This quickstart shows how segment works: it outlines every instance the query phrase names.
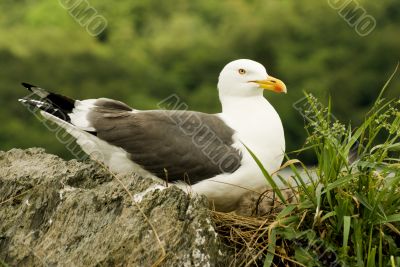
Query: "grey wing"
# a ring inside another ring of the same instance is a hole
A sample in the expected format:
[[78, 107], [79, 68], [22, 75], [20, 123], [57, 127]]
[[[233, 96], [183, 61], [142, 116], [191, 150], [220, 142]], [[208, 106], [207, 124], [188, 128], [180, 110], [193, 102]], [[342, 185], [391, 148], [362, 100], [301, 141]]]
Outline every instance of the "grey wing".
[[181, 111], [139, 111], [135, 112], [119, 109], [103, 102], [101, 106], [96, 102], [97, 107], [92, 109], [88, 115], [88, 119], [96, 131], [97, 137], [111, 144], [122, 148], [129, 153], [131, 160], [140, 165], [148, 171], [159, 177], [169, 181], [188, 180], [192, 184], [222, 173], [233, 172], [240, 167], [241, 155], [237, 149], [232, 147], [234, 131], [223, 122], [218, 116], [199, 112]]

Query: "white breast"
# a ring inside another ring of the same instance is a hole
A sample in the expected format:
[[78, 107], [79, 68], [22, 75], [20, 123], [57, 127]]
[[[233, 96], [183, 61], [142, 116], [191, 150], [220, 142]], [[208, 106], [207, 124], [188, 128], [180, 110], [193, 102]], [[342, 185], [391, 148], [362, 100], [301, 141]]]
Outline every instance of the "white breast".
[[278, 114], [269, 102], [264, 97], [253, 99], [241, 99], [240, 107], [229, 105], [225, 105], [224, 112], [220, 115], [227, 124], [236, 131], [236, 138], [250, 149], [257, 156], [264, 166], [269, 172], [272, 172], [279, 168], [283, 158], [285, 150], [285, 145], [284, 132], [281, 120]]

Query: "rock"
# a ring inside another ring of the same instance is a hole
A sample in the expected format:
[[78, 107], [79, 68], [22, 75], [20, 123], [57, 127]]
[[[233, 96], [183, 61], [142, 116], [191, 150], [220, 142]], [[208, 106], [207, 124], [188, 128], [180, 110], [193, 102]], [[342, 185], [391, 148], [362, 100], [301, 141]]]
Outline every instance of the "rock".
[[[0, 152], [0, 265], [22, 266], [150, 266], [159, 264], [159, 266], [214, 266], [225, 265], [229, 260], [231, 253], [220, 241], [214, 229], [206, 199], [202, 197], [190, 197], [179, 189], [173, 186], [166, 188], [151, 179], [130, 175], [115, 177], [97, 163], [91, 162], [65, 161], [56, 156], [47, 154], [41, 149], [34, 148], [25, 150], [15, 149], [5, 152]], [[133, 197], [133, 200], [117, 179], [124, 184]]]

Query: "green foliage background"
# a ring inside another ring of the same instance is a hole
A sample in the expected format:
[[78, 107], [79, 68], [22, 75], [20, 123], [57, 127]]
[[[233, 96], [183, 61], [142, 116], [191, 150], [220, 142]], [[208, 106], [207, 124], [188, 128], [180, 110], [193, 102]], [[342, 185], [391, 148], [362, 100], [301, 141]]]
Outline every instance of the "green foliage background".
[[[61, 4], [67, 0], [1, 0], [0, 5], [2, 12], [0, 19], [0, 149], [5, 150], [15, 147], [41, 146], [52, 152], [67, 158], [71, 157], [68, 152], [46, 128], [15, 100], [28, 94], [19, 84], [24, 81], [79, 99], [105, 97], [119, 99], [138, 109], [154, 109], [159, 101], [173, 93], [177, 93], [192, 109], [207, 112], [216, 112], [220, 110], [216, 87], [219, 72], [226, 63], [236, 58], [249, 58], [263, 63], [270, 74], [286, 82], [289, 95], [264, 94], [278, 110], [284, 124], [288, 150], [299, 148], [303, 144], [305, 136], [303, 117], [293, 107], [293, 103], [301, 99], [305, 90], [325, 99], [330, 95], [334, 104], [333, 112], [340, 120], [357, 125], [362, 119], [365, 112], [374, 100], [400, 58], [400, 5], [397, 0], [357, 1], [378, 23], [370, 35], [361, 38], [326, 0], [306, 0], [300, 1], [278, 0], [232, 0], [228, 1], [196, 0], [173, 0], [169, 1], [143, 0], [121, 0], [117, 1], [93, 0], [87, 2], [106, 18], [108, 25], [105, 31], [97, 37], [92, 37]], [[389, 93], [397, 98], [400, 94], [400, 86], [398, 78], [392, 85]]]

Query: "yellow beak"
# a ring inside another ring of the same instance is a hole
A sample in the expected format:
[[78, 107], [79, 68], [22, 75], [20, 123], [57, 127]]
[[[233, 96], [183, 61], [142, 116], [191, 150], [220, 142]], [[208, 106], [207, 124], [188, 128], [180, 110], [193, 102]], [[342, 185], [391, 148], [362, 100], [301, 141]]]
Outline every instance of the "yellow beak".
[[264, 80], [251, 81], [259, 84], [260, 88], [267, 89], [265, 90], [270, 90], [277, 93], [287, 93], [287, 89], [285, 84], [280, 80], [271, 76], [268, 76], [268, 78]]

